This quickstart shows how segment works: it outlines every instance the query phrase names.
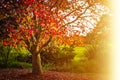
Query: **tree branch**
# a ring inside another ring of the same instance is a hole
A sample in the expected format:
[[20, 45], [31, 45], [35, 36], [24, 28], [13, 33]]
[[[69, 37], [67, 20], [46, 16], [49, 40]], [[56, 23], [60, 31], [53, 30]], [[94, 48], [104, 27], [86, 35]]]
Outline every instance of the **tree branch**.
[[54, 4], [50, 7], [50, 11], [54, 6], [55, 8], [55, 6], [58, 2], [58, 0], [56, 0]]
[[41, 48], [42, 48], [48, 45], [51, 40], [52, 40], [52, 36], [50, 36], [48, 40], [45, 42]]
[[76, 21], [84, 14], [85, 14], [85, 13], [88, 9], [89, 8], [92, 6], [88, 6], [84, 11], [85, 12], [81, 13], [78, 17], [77, 15], [77, 18], [72, 21], [65, 24], [61, 27], [58, 29], [58, 31], [63, 27], [70, 24], [75, 22]]
[[52, 40], [52, 36], [50, 36], [48, 40], [41, 46], [38, 52], [38, 53], [41, 52], [42, 48], [47, 46], [50, 42]]

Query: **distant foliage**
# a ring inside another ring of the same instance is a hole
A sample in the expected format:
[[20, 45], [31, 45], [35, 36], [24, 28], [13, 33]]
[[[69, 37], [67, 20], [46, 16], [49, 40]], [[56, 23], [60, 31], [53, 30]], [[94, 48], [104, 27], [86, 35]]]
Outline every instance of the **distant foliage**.
[[[64, 46], [62, 47], [55, 47], [55, 48], [51, 50], [46, 52], [47, 51], [43, 51], [41, 55], [42, 55], [42, 59], [44, 63], [52, 63], [54, 65], [63, 65], [68, 63], [71, 62], [72, 58], [73, 59], [75, 55], [74, 52], [73, 54], [74, 48], [69, 46]], [[49, 54], [51, 55], [48, 55]]]

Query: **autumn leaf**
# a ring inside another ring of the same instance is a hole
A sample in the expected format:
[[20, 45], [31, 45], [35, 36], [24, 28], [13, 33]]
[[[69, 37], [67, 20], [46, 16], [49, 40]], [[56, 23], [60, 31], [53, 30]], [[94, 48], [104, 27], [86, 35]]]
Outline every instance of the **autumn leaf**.
[[6, 40], [4, 40], [3, 43], [4, 46], [7, 46]]

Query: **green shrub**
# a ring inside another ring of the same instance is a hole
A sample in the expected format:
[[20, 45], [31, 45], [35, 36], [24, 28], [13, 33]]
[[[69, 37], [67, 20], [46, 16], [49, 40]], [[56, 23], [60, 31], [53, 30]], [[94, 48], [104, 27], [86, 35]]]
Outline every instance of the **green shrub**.
[[20, 63], [16, 61], [9, 63], [8, 67], [11, 68], [16, 68], [20, 67]]
[[69, 46], [66, 46], [62, 47], [55, 47], [54, 52], [51, 50], [49, 52], [49, 49], [47, 53], [47, 51], [43, 51], [41, 55], [42, 60], [42, 64], [49, 64], [49, 63], [56, 66], [59, 65], [59, 66], [67, 63], [72, 62], [70, 61], [74, 58], [75, 54], [74, 55], [73, 50], [74, 48]]
[[42, 64], [43, 70], [51, 70], [53, 66], [52, 65], [51, 63], [46, 63], [48, 64]]
[[[18, 56], [22, 55], [23, 57], [27, 55], [28, 53], [28, 51], [24, 49], [15, 49], [11, 46], [8, 46], [4, 47], [3, 45], [0, 45], [0, 67], [5, 68], [9, 67], [9, 66], [11, 62], [15, 62]], [[15, 65], [15, 64], [14, 63], [14, 65]], [[16, 66], [17, 66], [17, 65], [16, 64]]]

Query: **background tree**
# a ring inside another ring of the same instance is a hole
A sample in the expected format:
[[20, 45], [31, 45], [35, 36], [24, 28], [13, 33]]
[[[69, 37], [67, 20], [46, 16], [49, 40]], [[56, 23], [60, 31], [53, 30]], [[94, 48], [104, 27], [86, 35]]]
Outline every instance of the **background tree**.
[[86, 44], [90, 45], [85, 48], [87, 48], [86, 57], [88, 57], [89, 60], [92, 60], [93, 59], [99, 62], [98, 68], [99, 67], [103, 67], [103, 66], [105, 67], [100, 69], [102, 72], [109, 71], [108, 69], [109, 69], [110, 54], [109, 53], [111, 52], [109, 52], [112, 46], [111, 47], [112, 43], [111, 39], [112, 31], [112, 24], [111, 26], [112, 20], [112, 16], [111, 16], [108, 14], [104, 15], [103, 15], [93, 31], [92, 30], [89, 34], [88, 32], [86, 43]]

